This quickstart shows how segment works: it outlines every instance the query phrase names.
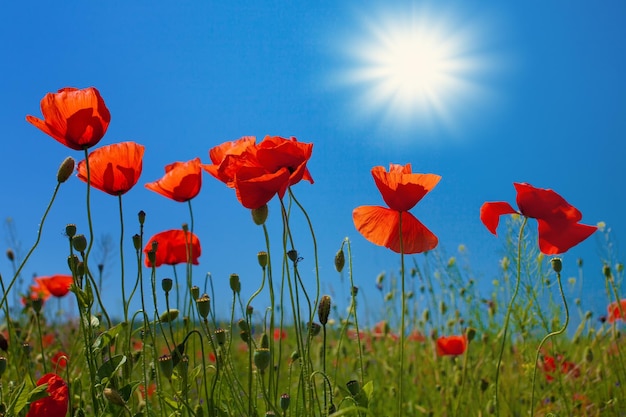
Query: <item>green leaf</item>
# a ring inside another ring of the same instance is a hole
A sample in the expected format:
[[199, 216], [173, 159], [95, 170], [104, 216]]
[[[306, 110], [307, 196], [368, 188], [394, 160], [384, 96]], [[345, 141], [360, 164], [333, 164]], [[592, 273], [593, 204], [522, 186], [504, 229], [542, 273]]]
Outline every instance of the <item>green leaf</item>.
[[373, 395], [374, 387], [373, 381], [369, 381], [362, 387], [362, 391], [365, 392], [366, 395], [369, 402], [371, 400]]
[[126, 327], [126, 323], [122, 322], [112, 327], [99, 335], [93, 343], [92, 348], [94, 350], [100, 351], [107, 348], [119, 333]]
[[7, 409], [7, 415], [16, 415], [27, 405], [28, 401], [28, 390], [25, 391], [26, 381], [25, 381], [17, 387], [13, 392], [12, 398]]
[[97, 372], [98, 379], [101, 381], [105, 378], [110, 379], [120, 368], [126, 361], [127, 359], [125, 355], [117, 355], [112, 357], [107, 361], [101, 365]]

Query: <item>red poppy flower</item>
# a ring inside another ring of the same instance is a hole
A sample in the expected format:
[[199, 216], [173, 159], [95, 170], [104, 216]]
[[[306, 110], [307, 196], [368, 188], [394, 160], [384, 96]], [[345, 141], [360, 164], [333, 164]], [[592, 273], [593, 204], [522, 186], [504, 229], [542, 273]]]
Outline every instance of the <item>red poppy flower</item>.
[[187, 254], [187, 245], [191, 244], [190, 251], [191, 257], [190, 261], [195, 265], [199, 264], [198, 259], [201, 254], [201, 248], [199, 239], [195, 234], [177, 229], [162, 232], [155, 235], [150, 239], [144, 249], [145, 257], [145, 266], [152, 267], [148, 254], [152, 249], [152, 242], [157, 242], [157, 247], [155, 257], [155, 268], [164, 264], [171, 265], [175, 265], [181, 263], [187, 263], [188, 259]]
[[[116, 196], [125, 194], [128, 191], [136, 184], [142, 171], [142, 160], [145, 147], [134, 142], [124, 142], [102, 147], [95, 150], [89, 154], [90, 181], [93, 187], [112, 195]], [[78, 177], [85, 182], [87, 182], [86, 162], [84, 160], [78, 163]]]
[[274, 331], [273, 337], [275, 341], [284, 340], [287, 338], [287, 334], [286, 330], [282, 330], [278, 328], [277, 327]]
[[190, 200], [198, 194], [201, 188], [202, 175], [201, 162], [199, 157], [187, 162], [175, 162], [166, 166], [165, 169], [166, 174], [160, 180], [146, 184], [145, 187], [166, 197], [174, 200], [178, 202], [185, 202]]
[[542, 362], [541, 367], [545, 374], [547, 382], [552, 382], [556, 375], [558, 369], [563, 375], [567, 376], [571, 376], [575, 378], [580, 376], [580, 369], [574, 362], [566, 361], [562, 355], [557, 355], [556, 358], [552, 356], [548, 355], [544, 355]]
[[466, 336], [440, 336], [436, 341], [436, 345], [437, 355], [441, 356], [450, 355], [461, 355], [466, 351], [467, 347], [467, 340]]
[[[517, 193], [517, 203], [520, 214], [526, 217], [538, 219], [539, 250], [546, 255], [553, 255], [563, 253], [587, 238], [597, 230], [596, 226], [583, 225], [578, 222], [582, 219], [582, 214], [553, 190], [537, 188], [525, 183], [514, 183]], [[481, 220], [488, 230], [495, 235], [499, 221], [500, 215], [519, 213], [507, 202], [485, 202], [481, 208], [480, 215]]]
[[38, 277], [34, 280], [41, 285], [39, 286], [45, 287], [49, 293], [56, 297], [62, 297], [66, 295], [69, 291], [70, 286], [73, 282], [73, 279], [71, 275], [55, 275], [47, 277]]
[[30, 115], [26, 116], [26, 120], [67, 147], [76, 150], [81, 150], [89, 148], [97, 144], [105, 134], [110, 121], [110, 114], [97, 88], [91, 87], [82, 90], [67, 87], [60, 90], [56, 93], [48, 93], [41, 101], [41, 108], [44, 120]]
[[297, 183], [303, 179], [312, 183], [314, 182], [306, 166], [312, 154], [312, 144], [299, 142], [293, 137], [289, 139], [275, 136], [267, 136], [261, 143], [255, 144], [255, 137], [243, 137], [238, 140], [225, 143], [211, 149], [209, 155], [213, 164], [204, 166], [205, 170], [231, 188], [235, 188], [237, 197], [244, 207], [254, 209], [261, 207], [277, 194], [282, 199], [288, 187]]
[[[386, 247], [398, 253], [402, 252], [406, 254], [421, 253], [435, 248], [438, 243], [438, 238], [407, 210], [415, 206], [423, 197], [437, 185], [441, 177], [434, 174], [424, 174], [412, 173], [411, 164], [402, 165], [390, 164], [389, 173], [382, 166], [374, 167], [371, 172], [377, 186], [389, 208], [377, 206], [360, 206], [353, 210], [353, 220], [356, 228], [367, 240], [378, 245]], [[403, 246], [400, 241], [400, 220], [402, 224]]]
[[52, 364], [56, 367], [57, 366], [61, 368], [65, 368], [67, 365], [69, 355], [62, 351], [58, 351], [51, 359]]
[[21, 301], [24, 306], [29, 305], [31, 301], [35, 300], [40, 299], [45, 302], [51, 295], [47, 288], [37, 281], [34, 285], [29, 286], [30, 293], [26, 297], [22, 297]]
[[48, 383], [47, 390], [48, 396], [39, 399], [31, 403], [29, 411], [26, 417], [65, 417], [68, 410], [69, 390], [65, 381], [59, 376], [52, 373], [48, 373], [41, 377], [37, 382], [37, 386]]
[[608, 314], [607, 319], [611, 324], [617, 320], [621, 320], [626, 321], [626, 299], [621, 299], [619, 305], [615, 302], [610, 303], [608, 307]]

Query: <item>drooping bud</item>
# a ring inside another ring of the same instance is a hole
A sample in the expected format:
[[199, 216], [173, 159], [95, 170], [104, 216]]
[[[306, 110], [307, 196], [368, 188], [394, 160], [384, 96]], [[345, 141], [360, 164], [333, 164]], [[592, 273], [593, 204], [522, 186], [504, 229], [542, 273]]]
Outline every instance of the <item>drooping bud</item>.
[[107, 401], [113, 404], [118, 406], [123, 407], [127, 404], [126, 403], [119, 393], [119, 392], [111, 388], [108, 387], [103, 390], [103, 394]]
[[268, 207], [266, 204], [261, 207], [254, 209], [251, 210], [252, 218], [255, 224], [258, 225], [263, 225], [267, 219], [268, 215]]
[[87, 241], [86, 237], [82, 234], [77, 234], [79, 235], [75, 235], [72, 239], [72, 244], [75, 250], [81, 253], [85, 251], [87, 247]]
[[239, 275], [235, 273], [234, 273], [230, 275], [229, 280], [230, 287], [233, 292], [237, 294], [239, 294], [241, 289], [241, 285], [239, 277]]
[[552, 258], [551, 260], [551, 264], [553, 269], [557, 274], [561, 272], [562, 268], [562, 263], [561, 259], [557, 257], [558, 258]]
[[343, 249], [340, 249], [336, 254], [334, 260], [335, 267], [337, 271], [337, 272], [341, 273], [345, 265], [345, 255]]
[[318, 318], [323, 327], [327, 324], [331, 306], [331, 299], [329, 295], [324, 295], [321, 299], [319, 303], [318, 310]]
[[178, 316], [179, 314], [179, 310], [177, 309], [169, 309], [161, 314], [159, 318], [160, 322], [165, 323], [171, 322], [175, 320]]
[[171, 290], [173, 286], [173, 280], [170, 278], [163, 278], [161, 283], [162, 285], [162, 289], [165, 293], [169, 293]]
[[59, 183], [63, 183], [68, 180], [74, 171], [75, 163], [74, 159], [71, 157], [67, 157], [61, 164], [58, 170], [57, 175], [57, 180]]
[[199, 315], [204, 319], [208, 319], [207, 318], [210, 312], [210, 298], [207, 294], [203, 294], [202, 297], [196, 299], [196, 304], [198, 311]]
[[243, 319], [241, 319], [238, 321], [238, 325], [240, 329], [240, 330], [248, 332], [250, 331], [250, 329], [247, 321]]

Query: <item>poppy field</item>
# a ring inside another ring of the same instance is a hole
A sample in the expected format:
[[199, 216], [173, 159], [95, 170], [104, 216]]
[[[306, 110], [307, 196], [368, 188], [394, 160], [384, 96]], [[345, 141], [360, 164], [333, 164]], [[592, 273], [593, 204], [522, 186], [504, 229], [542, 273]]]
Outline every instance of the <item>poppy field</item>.
[[[606, 315], [599, 319], [584, 309], [574, 290], [587, 272], [582, 259], [577, 260], [578, 278], [562, 277], [562, 255], [594, 234], [609, 246], [613, 238], [605, 224], [585, 225], [582, 213], [555, 191], [515, 182], [516, 202], [487, 201], [476, 211], [487, 231], [502, 241], [507, 255], [493, 261], [499, 263], [499, 274], [488, 293], [481, 293], [470, 269], [463, 264], [464, 248], [450, 258], [438, 249], [438, 236], [409, 212], [439, 184], [440, 175], [414, 172], [411, 163], [372, 167], [371, 191], [380, 193], [386, 206], [361, 205], [352, 210], [353, 227], [368, 241], [398, 255], [392, 273], [380, 273], [375, 280], [386, 312], [373, 327], [360, 324], [367, 306], [352, 275], [353, 256], [350, 239], [339, 242], [333, 264], [351, 299], [348, 309], [338, 308], [332, 297], [321, 292], [316, 227], [297, 196], [299, 182], [315, 183], [306, 163], [314, 156], [313, 144], [279, 136], [243, 137], [210, 148], [208, 162], [199, 158], [167, 165], [163, 177], [143, 185], [165, 199], [189, 206], [189, 219], [181, 221], [181, 227], [144, 237], [144, 224], [159, 221], [140, 210], [133, 225], [120, 223], [120, 283], [111, 284], [121, 292], [122, 307], [103, 304], [102, 267], [91, 258], [95, 239], [90, 211], [91, 193], [103, 192], [118, 200], [121, 216], [123, 196], [140, 183], [145, 145], [130, 141], [100, 146], [112, 116], [97, 88], [64, 88], [41, 99], [41, 117], [28, 115], [25, 120], [75, 153], [62, 162], [56, 175], [56, 187], [41, 219], [35, 241], [23, 258], [6, 251], [14, 271], [2, 274], [0, 338], [0, 416], [212, 416], [626, 416], [626, 353], [620, 326], [626, 318], [626, 300], [620, 296], [624, 265], [607, 253], [602, 273], [606, 288]], [[205, 231], [194, 229], [192, 201], [200, 192], [204, 173], [234, 190], [232, 197], [251, 212], [250, 233], [261, 233], [267, 245], [257, 253], [259, 282], [243, 284], [236, 272], [229, 277], [230, 294], [216, 296], [209, 282], [198, 283], [192, 272], [199, 263]], [[66, 224], [67, 274], [34, 277], [25, 291], [17, 285], [40, 241], [44, 224], [61, 186], [76, 177], [85, 184], [86, 225]], [[295, 222], [304, 222], [312, 248], [313, 270], [299, 268], [303, 254], [296, 249]], [[72, 300], [77, 316], [58, 321], [59, 300]], [[282, 226], [276, 235], [267, 226], [268, 218]], [[125, 273], [124, 265], [137, 265], [138, 274]], [[129, 257], [123, 247], [134, 249], [135, 257]], [[269, 213], [270, 200], [279, 208]], [[142, 308], [131, 308], [138, 299]]]

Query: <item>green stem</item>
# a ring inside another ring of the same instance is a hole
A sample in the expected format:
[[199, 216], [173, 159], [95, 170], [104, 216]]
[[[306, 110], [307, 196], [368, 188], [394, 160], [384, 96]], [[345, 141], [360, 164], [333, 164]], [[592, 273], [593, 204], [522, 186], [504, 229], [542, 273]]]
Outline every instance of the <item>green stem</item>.
[[500, 409], [498, 399], [499, 377], [501, 364], [505, 347], [510, 318], [515, 299], [519, 290], [521, 279], [521, 251], [523, 236], [523, 232], [528, 219], [527, 217], [524, 217], [522, 224], [520, 227], [518, 238], [517, 259], [516, 282], [514, 292], [508, 306], [505, 320], [501, 345], [497, 364], [495, 380], [495, 402], [496, 416], [500, 416]]
[[118, 198], [119, 207], [120, 223], [120, 255], [121, 269], [120, 273], [121, 281], [121, 288], [122, 300], [124, 311], [124, 322], [128, 322], [128, 311], [130, 300], [126, 300], [125, 290], [124, 267], [124, 252], [123, 248], [124, 236], [124, 227], [122, 203], [122, 195], [119, 195]]
[[[532, 382], [531, 397], [531, 404], [530, 402], [531, 409], [530, 417], [534, 416], [535, 403], [534, 399], [535, 397], [535, 391], [537, 368], [537, 364], [539, 360], [541, 349], [545, 342], [550, 338], [561, 334], [565, 332], [567, 328], [570, 319], [568, 306], [564, 292], [562, 287], [561, 276], [560, 272], [557, 272], [557, 280], [559, 291], [561, 296], [565, 311], [565, 321], [563, 327], [555, 331], [548, 333], [541, 341], [537, 349], [536, 354], [534, 365]], [[570, 411], [566, 415], [571, 415]], [[568, 400], [564, 401], [567, 405]]]
[[404, 359], [405, 329], [405, 312], [406, 308], [405, 285], [405, 261], [402, 228], [402, 212], [399, 212], [399, 231], [401, 263], [401, 311], [400, 334], [400, 366], [398, 380], [398, 416], [404, 415], [403, 410], [403, 390], [404, 368]]

